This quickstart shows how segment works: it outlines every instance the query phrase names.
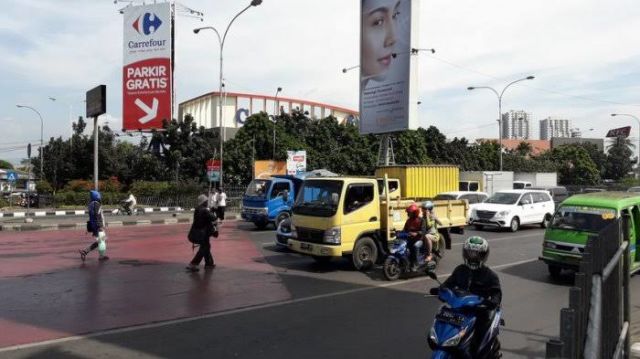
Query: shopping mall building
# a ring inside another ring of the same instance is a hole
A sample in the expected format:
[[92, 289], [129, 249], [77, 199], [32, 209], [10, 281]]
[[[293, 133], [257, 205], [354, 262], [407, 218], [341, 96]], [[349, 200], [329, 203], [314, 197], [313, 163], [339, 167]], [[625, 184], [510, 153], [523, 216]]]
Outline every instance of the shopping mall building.
[[[307, 100], [243, 93], [223, 92], [222, 99], [222, 122], [226, 139], [232, 138], [240, 127], [242, 127], [247, 117], [256, 113], [265, 112], [271, 115], [277, 112], [278, 107], [282, 112], [288, 113], [292, 110], [304, 111], [310, 119], [315, 120], [333, 116], [340, 124], [353, 123], [357, 125], [358, 117], [358, 112], [353, 110]], [[178, 113], [178, 118], [183, 119], [185, 115], [189, 114], [193, 116], [197, 125], [216, 129], [220, 128], [219, 109], [219, 92], [211, 92], [185, 101], [179, 104]]]

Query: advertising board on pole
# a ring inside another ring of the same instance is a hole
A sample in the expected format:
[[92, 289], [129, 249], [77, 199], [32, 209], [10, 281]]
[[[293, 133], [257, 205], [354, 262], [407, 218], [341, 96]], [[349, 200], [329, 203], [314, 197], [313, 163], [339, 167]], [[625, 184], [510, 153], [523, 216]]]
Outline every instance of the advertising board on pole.
[[631, 126], [625, 126], [627, 127], [623, 127], [609, 130], [606, 136], [607, 137], [621, 137], [628, 138], [630, 134], [631, 128]]
[[273, 175], [283, 175], [287, 173], [286, 165], [285, 161], [262, 160], [254, 161], [254, 178], [267, 178]]
[[172, 114], [173, 71], [172, 66], [172, 27], [173, 23], [172, 18], [171, 4], [169, 2], [137, 6], [128, 6], [123, 10], [124, 18], [123, 91], [123, 130], [148, 130], [162, 128], [163, 120], [171, 120]]
[[218, 182], [220, 178], [220, 160], [216, 160], [212, 159], [207, 161], [206, 166], [207, 172], [207, 176], [210, 182]]
[[360, 78], [360, 134], [387, 133], [417, 128], [417, 66], [418, 56], [412, 54], [412, 48], [418, 48], [418, 28], [419, 0], [398, 1], [394, 0], [361, 0]]
[[287, 174], [291, 175], [295, 175], [302, 172], [306, 172], [306, 151], [287, 151]]

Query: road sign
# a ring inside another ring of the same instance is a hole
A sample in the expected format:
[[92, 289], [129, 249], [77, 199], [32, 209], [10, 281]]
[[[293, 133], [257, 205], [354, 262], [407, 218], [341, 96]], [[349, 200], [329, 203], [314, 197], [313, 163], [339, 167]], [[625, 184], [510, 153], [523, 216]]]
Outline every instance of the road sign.
[[220, 177], [220, 172], [218, 171], [207, 171], [207, 176], [210, 182], [218, 182]]
[[6, 174], [8, 183], [9, 182], [15, 182], [17, 181], [19, 177], [17, 173], [12, 171], [8, 171]]
[[210, 182], [216, 182], [220, 180], [220, 160], [216, 160], [212, 159], [206, 162], [207, 176], [208, 177]]

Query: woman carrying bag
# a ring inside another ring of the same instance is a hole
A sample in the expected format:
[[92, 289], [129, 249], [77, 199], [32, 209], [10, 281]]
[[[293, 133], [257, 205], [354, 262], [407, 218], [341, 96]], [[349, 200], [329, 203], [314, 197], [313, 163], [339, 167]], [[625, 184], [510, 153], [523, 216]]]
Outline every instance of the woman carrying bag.
[[197, 199], [197, 207], [195, 208], [193, 222], [188, 235], [188, 239], [195, 246], [199, 246], [198, 251], [186, 269], [191, 272], [195, 272], [200, 271], [198, 267], [203, 258], [205, 262], [205, 269], [211, 269], [215, 268], [214, 260], [211, 251], [210, 236], [218, 237], [218, 232], [216, 224], [217, 219], [215, 214], [207, 207], [208, 199], [207, 195], [200, 195]]

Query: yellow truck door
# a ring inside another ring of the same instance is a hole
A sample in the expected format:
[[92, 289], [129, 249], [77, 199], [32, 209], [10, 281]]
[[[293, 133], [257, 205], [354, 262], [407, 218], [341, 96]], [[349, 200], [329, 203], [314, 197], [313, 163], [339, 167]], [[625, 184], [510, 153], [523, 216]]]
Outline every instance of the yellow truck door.
[[346, 185], [342, 212], [342, 244], [343, 248], [352, 248], [356, 241], [362, 233], [374, 232], [380, 228], [380, 217], [379, 200], [377, 190], [373, 182], [354, 182]]

